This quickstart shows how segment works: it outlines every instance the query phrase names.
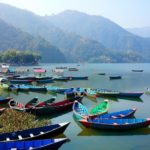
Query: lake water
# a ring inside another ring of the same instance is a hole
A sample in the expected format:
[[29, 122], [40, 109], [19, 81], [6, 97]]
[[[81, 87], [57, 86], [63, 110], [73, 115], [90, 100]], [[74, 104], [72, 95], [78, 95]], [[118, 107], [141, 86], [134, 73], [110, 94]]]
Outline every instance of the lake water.
[[[145, 92], [147, 87], [150, 87], [150, 64], [80, 64], [80, 66], [76, 64], [42, 64], [40, 67], [47, 69], [47, 76], [51, 76], [52, 72], [51, 70], [58, 66], [77, 67], [80, 71], [72, 72], [65, 71], [65, 76], [89, 76], [89, 80], [78, 81], [60, 82], [56, 82], [51, 85], [56, 85], [62, 87], [87, 87], [96, 88], [109, 89], [123, 91], [136, 91]], [[76, 149], [83, 150], [116, 150], [150, 150], [150, 128], [146, 128], [142, 129], [126, 131], [117, 131], [119, 132], [101, 130], [87, 129], [78, 125], [75, 121], [72, 115], [72, 111], [51, 119], [51, 123], [72, 122], [64, 133], [64, 136], [68, 137], [71, 140], [60, 148], [62, 150], [78, 150]], [[134, 107], [138, 108], [135, 114], [135, 118], [146, 118], [150, 117], [150, 96], [145, 94], [139, 99], [134, 100], [120, 99], [110, 99], [110, 107], [109, 112], [117, 111]], [[24, 103], [37, 95], [41, 100], [45, 100], [53, 96], [48, 93], [39, 93], [33, 92], [25, 93], [21, 92], [17, 93], [9, 93], [1, 91], [1, 95], [6, 96], [11, 96], [21, 102]], [[94, 106], [101, 102], [104, 98], [99, 98], [95, 101], [85, 97], [83, 100], [83, 104], [89, 109]], [[109, 75], [117, 75], [122, 75], [122, 80], [109, 80]], [[145, 71], [140, 73], [130, 71], [133, 69], [142, 69]], [[57, 101], [62, 100], [65, 96], [57, 94]], [[97, 75], [97, 73], [106, 73], [106, 76]], [[32, 74], [32, 67], [28, 67]]]

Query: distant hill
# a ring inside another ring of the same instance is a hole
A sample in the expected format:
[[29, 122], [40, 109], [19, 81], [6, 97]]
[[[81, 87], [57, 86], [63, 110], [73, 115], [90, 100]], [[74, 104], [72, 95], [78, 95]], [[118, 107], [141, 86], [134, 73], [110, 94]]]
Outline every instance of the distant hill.
[[150, 39], [150, 27], [143, 27], [139, 28], [127, 28], [128, 31], [136, 35], [147, 38], [149, 37]]
[[[100, 61], [102, 60], [98, 58], [101, 56], [102, 57], [104, 56], [109, 58], [108, 53], [109, 55], [109, 50], [104, 47], [103, 45], [98, 42], [85, 38], [82, 37], [75, 34], [69, 34], [64, 32], [60, 29], [59, 28], [54, 26], [47, 18], [36, 15], [31, 12], [13, 7], [8, 5], [2, 4], [0, 4], [0, 17], [8, 23], [11, 24], [16, 27], [33, 35], [34, 36], [40, 36], [59, 48], [64, 54], [69, 62], [90, 62], [95, 60], [95, 59]], [[107, 62], [109, 60], [102, 59], [103, 62]], [[115, 60], [110, 60], [113, 61]]]
[[44, 16], [44, 17], [36, 15], [34, 13], [7, 5], [3, 4], [0, 4], [0, 17], [6, 22], [24, 31], [29, 33], [33, 36], [37, 37], [41, 37], [53, 45], [57, 47], [61, 50], [65, 56], [68, 62], [149, 62], [150, 50], [150, 39], [146, 38], [142, 38], [134, 35], [128, 32], [116, 24], [109, 20], [105, 18], [98, 16], [92, 16], [82, 13], [74, 11], [66, 11], [60, 14], [51, 16]]
[[64, 31], [66, 32], [78, 34], [84, 37], [95, 40], [100, 42], [106, 47], [114, 50], [121, 51], [140, 51], [138, 52], [144, 51], [149, 52], [150, 50], [150, 41], [148, 40], [132, 34], [127, 31], [115, 23], [110, 20], [100, 16], [90, 15], [76, 11], [72, 11], [68, 10], [61, 13], [60, 14], [47, 17], [54, 25], [60, 28]]
[[0, 18], [0, 51], [8, 50], [9, 49], [26, 50], [31, 50], [36, 51], [40, 53], [42, 58], [42, 62], [66, 62], [64, 55], [56, 48], [48, 43], [47, 41], [41, 38], [40, 37], [36, 38], [32, 36], [27, 33], [23, 32], [19, 29], [17, 29], [12, 26], [7, 24], [3, 21]]

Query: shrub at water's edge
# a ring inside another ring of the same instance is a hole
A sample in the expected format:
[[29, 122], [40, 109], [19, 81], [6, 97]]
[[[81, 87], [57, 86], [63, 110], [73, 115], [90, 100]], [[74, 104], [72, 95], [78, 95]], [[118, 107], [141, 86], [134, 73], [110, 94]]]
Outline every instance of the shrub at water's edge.
[[41, 59], [41, 57], [39, 53], [34, 51], [35, 52], [27, 50], [26, 51], [12, 50], [8, 50], [6, 51], [0, 52], [0, 62], [12, 64], [17, 65], [37, 65]]

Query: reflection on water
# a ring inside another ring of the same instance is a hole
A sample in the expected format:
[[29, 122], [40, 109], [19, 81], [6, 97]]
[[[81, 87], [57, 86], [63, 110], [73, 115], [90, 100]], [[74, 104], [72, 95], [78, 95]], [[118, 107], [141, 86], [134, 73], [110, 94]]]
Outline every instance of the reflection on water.
[[137, 135], [149, 135], [150, 133], [150, 128], [147, 127], [147, 128], [136, 129], [132, 130], [122, 130], [118, 131], [110, 130], [99, 130], [88, 128], [83, 128], [82, 126], [82, 131], [77, 135], [80, 136], [128, 136], [132, 135], [130, 136]]

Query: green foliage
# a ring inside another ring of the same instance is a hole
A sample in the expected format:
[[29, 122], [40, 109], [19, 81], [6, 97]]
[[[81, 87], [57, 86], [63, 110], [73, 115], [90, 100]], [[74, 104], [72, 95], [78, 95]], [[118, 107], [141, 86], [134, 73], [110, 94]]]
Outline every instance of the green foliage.
[[35, 52], [40, 54], [42, 59], [40, 60], [43, 62], [52, 62], [52, 63], [66, 62], [64, 55], [61, 53], [59, 49], [53, 46], [48, 42], [42, 38], [38, 36], [36, 37], [34, 37], [27, 33], [22, 31], [19, 29], [14, 28], [14, 27], [9, 25], [0, 19], [0, 51], [8, 50], [9, 49], [16, 49], [21, 51], [28, 50], [28, 49]]
[[31, 114], [25, 112], [21, 112], [11, 109], [6, 109], [0, 117], [0, 124], [2, 127], [0, 129], [0, 133], [11, 132], [32, 128], [34, 128], [46, 125], [48, 124], [48, 120], [43, 120], [37, 121], [35, 116]]
[[26, 51], [12, 50], [6, 50], [8, 51], [0, 52], [0, 61], [3, 62], [11, 64], [20, 65], [27, 65], [25, 64], [33, 65], [38, 64], [38, 63], [41, 58], [41, 55], [40, 57], [39, 53], [27, 50]]

